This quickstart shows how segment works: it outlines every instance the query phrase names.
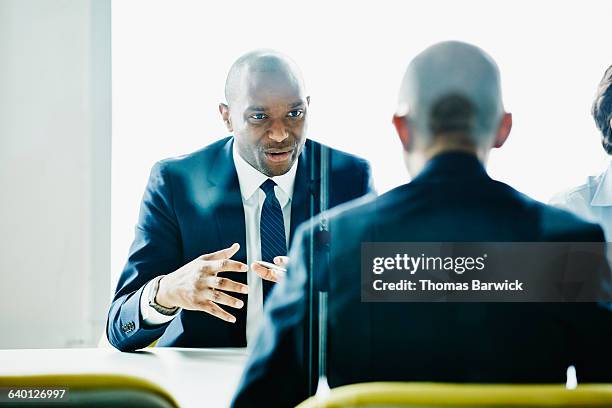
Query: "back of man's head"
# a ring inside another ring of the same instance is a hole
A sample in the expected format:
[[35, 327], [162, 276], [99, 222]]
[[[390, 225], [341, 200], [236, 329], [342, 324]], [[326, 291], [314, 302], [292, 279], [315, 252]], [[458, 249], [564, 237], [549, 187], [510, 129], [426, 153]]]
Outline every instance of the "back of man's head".
[[411, 123], [413, 136], [419, 144], [430, 145], [437, 137], [459, 137], [478, 147], [486, 146], [490, 148], [504, 111], [502, 101], [499, 71], [493, 59], [481, 49], [472, 45], [455, 41], [449, 41], [436, 44], [426, 49], [412, 60], [404, 76], [401, 87], [397, 115], [407, 116]]

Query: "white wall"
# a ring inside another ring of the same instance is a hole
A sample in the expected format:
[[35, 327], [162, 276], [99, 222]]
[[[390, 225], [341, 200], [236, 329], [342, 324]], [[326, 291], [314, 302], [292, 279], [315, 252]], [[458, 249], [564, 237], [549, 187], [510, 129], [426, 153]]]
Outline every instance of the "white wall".
[[438, 41], [453, 39], [471, 42], [485, 48], [497, 61], [501, 70], [506, 107], [514, 114], [514, 129], [507, 145], [491, 154], [490, 174], [545, 202], [556, 192], [585, 181], [586, 176], [603, 171], [609, 159], [603, 152], [589, 111], [598, 81], [612, 61], [610, 20], [612, 0], [570, 1], [545, 0], [508, 2], [484, 0], [360, 1], [336, 0], [312, 0], [305, 2], [235, 0], [231, 2], [128, 0], [113, 2], [113, 168], [112, 271], [116, 278], [124, 264], [149, 170], [156, 160], [193, 151], [227, 134], [216, 107], [223, 98], [223, 85], [229, 65], [246, 50], [263, 47], [275, 48], [293, 57], [303, 70], [311, 98], [310, 137], [369, 158], [379, 191], [385, 191], [408, 180], [401, 158], [400, 147], [391, 125], [400, 79], [409, 60], [428, 45]]
[[108, 299], [110, 228], [110, 0], [0, 0], [0, 311], [0, 348], [74, 347], [94, 344], [102, 332]]

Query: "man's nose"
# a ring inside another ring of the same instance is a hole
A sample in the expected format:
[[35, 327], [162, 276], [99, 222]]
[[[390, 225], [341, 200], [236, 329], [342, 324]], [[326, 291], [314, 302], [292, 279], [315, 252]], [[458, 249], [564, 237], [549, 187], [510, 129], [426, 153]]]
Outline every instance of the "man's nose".
[[277, 123], [279, 124], [273, 124], [269, 131], [269, 138], [276, 142], [281, 142], [289, 137], [289, 133], [286, 128], [282, 123]]

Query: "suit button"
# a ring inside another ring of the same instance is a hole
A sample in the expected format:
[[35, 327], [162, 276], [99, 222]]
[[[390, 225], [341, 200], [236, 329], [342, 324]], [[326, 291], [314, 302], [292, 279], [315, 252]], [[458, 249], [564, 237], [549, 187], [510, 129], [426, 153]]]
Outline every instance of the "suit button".
[[122, 330], [126, 333], [128, 333], [135, 329], [135, 325], [133, 322], [129, 322], [127, 323], [122, 325]]

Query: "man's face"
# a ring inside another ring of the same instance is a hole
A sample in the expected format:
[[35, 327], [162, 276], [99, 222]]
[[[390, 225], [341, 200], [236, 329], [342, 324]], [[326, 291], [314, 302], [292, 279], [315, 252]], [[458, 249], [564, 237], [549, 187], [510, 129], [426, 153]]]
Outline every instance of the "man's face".
[[254, 73], [245, 73], [240, 85], [229, 103], [229, 114], [223, 112], [228, 109], [222, 104], [220, 108], [227, 125], [229, 130], [233, 132], [239, 153], [248, 163], [262, 173], [270, 177], [281, 175], [289, 171], [301, 152], [304, 144], [307, 127], [307, 111], [309, 99], [304, 96], [300, 85], [290, 74], [275, 72], [256, 72]]

